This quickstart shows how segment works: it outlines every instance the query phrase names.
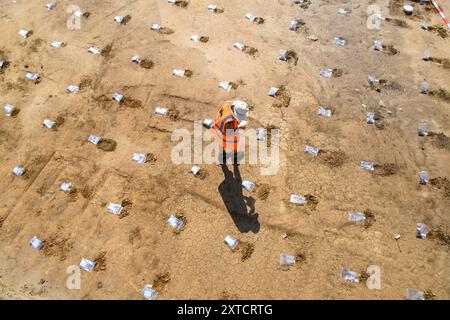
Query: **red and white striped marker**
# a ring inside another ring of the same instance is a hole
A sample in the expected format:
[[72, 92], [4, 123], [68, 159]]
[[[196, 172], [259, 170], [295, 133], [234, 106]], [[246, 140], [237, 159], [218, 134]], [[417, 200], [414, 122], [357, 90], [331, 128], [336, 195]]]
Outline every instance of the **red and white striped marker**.
[[445, 15], [443, 11], [439, 5], [435, 0], [430, 0], [437, 11], [444, 21], [444, 22], [448, 27], [450, 30], [450, 24], [449, 20]]

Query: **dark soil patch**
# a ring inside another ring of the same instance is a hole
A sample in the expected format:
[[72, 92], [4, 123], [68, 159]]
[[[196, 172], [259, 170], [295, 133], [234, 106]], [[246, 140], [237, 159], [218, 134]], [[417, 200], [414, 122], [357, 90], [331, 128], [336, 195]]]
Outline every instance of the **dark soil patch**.
[[240, 242], [238, 245], [238, 249], [241, 253], [241, 261], [243, 262], [249, 259], [253, 253], [255, 248], [254, 244], [249, 243], [245, 242]]
[[431, 231], [427, 234], [427, 238], [437, 241], [442, 245], [449, 246], [450, 248], [450, 234], [444, 230], [445, 229], [441, 226]]
[[140, 231], [141, 231], [139, 226], [135, 226], [130, 232], [129, 237], [129, 241], [132, 245], [136, 240], [141, 240], [141, 235]]
[[92, 198], [94, 194], [94, 188], [89, 186], [85, 186], [80, 190], [80, 194], [86, 199], [92, 199]]
[[263, 200], [263, 201], [267, 199], [270, 194], [271, 188], [271, 186], [267, 184], [260, 184], [262, 185], [257, 185], [257, 189], [256, 191], [258, 199]]
[[293, 62], [295, 66], [298, 62], [298, 57], [297, 53], [293, 50], [287, 50], [285, 56], [288, 62]]
[[296, 264], [298, 265], [306, 263], [306, 255], [304, 253], [300, 252], [298, 254], [297, 252], [295, 256]]
[[305, 195], [306, 203], [306, 208], [307, 208], [312, 211], [315, 211], [317, 206], [319, 202], [319, 199], [316, 197], [310, 194], [306, 194], [308, 195]]
[[360, 283], [364, 283], [370, 278], [370, 274], [368, 273], [366, 272], [368, 271], [363, 270], [360, 275], [358, 279]]
[[396, 174], [399, 170], [399, 166], [397, 164], [391, 163], [387, 163], [389, 164], [375, 165], [374, 167], [375, 171], [375, 175], [376, 174], [380, 176], [391, 176]]
[[272, 130], [279, 130], [279, 128], [273, 125], [270, 125], [265, 128], [266, 130], [266, 134], [267, 146], [270, 147], [271, 147], [272, 139]]
[[238, 296], [235, 294], [230, 293], [226, 291], [223, 291], [220, 295], [219, 300], [238, 300]]
[[130, 16], [132, 15], [128, 15], [124, 16], [124, 17], [122, 21], [122, 24], [125, 25], [130, 21], [132, 17]]
[[37, 38], [38, 39], [32, 40], [30, 46], [30, 50], [33, 52], [38, 52], [40, 48], [44, 43], [44, 40]]
[[147, 153], [146, 156], [146, 163], [153, 163], [157, 161], [157, 159], [156, 155], [155, 155], [152, 153]]
[[177, 1], [176, 0], [175, 5], [179, 7], [186, 8], [189, 4], [189, 2], [187, 1]]
[[430, 289], [428, 289], [424, 291], [424, 296], [425, 300], [435, 300], [436, 296]]
[[364, 227], [367, 229], [371, 227], [376, 221], [376, 217], [375, 214], [371, 211], [367, 209], [363, 212], [366, 218], [364, 223]]
[[4, 217], [0, 216], [0, 230], [2, 228], [3, 224], [6, 219]]
[[445, 134], [441, 133], [429, 132], [428, 135], [432, 140], [431, 143], [433, 146], [439, 149], [450, 149], [450, 137], [447, 137]]
[[101, 49], [101, 56], [106, 57], [108, 57], [110, 54], [113, 46], [112, 44], [108, 44], [102, 51]]
[[169, 272], [160, 272], [155, 275], [155, 279], [153, 283], [153, 289], [154, 289], [158, 292], [162, 292], [166, 284], [171, 280]]
[[389, 55], [395, 55], [401, 52], [392, 45], [384, 45], [382, 46], [383, 48], [383, 52], [385, 52]]
[[450, 69], [450, 59], [444, 58], [439, 58], [431, 57], [430, 56], [429, 61], [439, 64], [444, 68], [446, 69]]
[[243, 52], [254, 57], [258, 51], [256, 48], [248, 46], [245, 46]]
[[446, 101], [450, 102], [450, 92], [442, 88], [438, 88], [440, 89], [430, 91], [429, 94], [432, 96], [434, 96]]
[[442, 188], [444, 197], [449, 198], [450, 198], [450, 181], [448, 178], [444, 177], [438, 177], [430, 180], [430, 183], [432, 186], [441, 190]]
[[83, 77], [80, 82], [79, 87], [80, 90], [82, 90], [88, 87], [91, 87], [92, 85], [93, 80], [91, 78], [87, 77]]
[[97, 148], [106, 152], [111, 152], [115, 150], [117, 145], [117, 144], [114, 140], [110, 139], [104, 139], [102, 138], [97, 145]]
[[123, 103], [123, 105], [129, 108], [141, 108], [142, 106], [142, 102], [131, 97], [125, 97]]
[[72, 188], [68, 193], [68, 195], [69, 201], [74, 202], [76, 201], [78, 196], [78, 192], [76, 188]]
[[123, 208], [119, 216], [119, 219], [122, 219], [130, 214], [133, 202], [129, 199], [124, 199], [121, 204], [121, 205]]
[[257, 25], [262, 24], [263, 24], [265, 20], [263, 19], [265, 18], [258, 17], [257, 16], [253, 22], [255, 24], [259, 24]]
[[335, 151], [319, 150], [318, 157], [324, 164], [331, 168], [335, 168], [340, 167], [344, 164], [347, 159], [347, 156], [344, 152], [340, 151]]
[[140, 66], [141, 67], [145, 69], [149, 69], [153, 68], [154, 64], [155, 63], [151, 60], [145, 58], [141, 60], [139, 64]]
[[275, 101], [272, 105], [272, 107], [279, 108], [285, 108], [289, 106], [291, 101], [291, 96], [289, 92], [286, 88], [285, 86], [281, 86], [275, 96], [276, 102]]
[[175, 33], [174, 32], [174, 30], [166, 27], [161, 27], [158, 31], [158, 33], [167, 35]]
[[66, 259], [66, 254], [73, 248], [73, 244], [72, 243], [69, 239], [65, 238], [61, 238], [56, 235], [55, 235], [53, 236], [52, 236], [48, 239], [44, 241], [44, 247], [43, 245], [42, 251], [46, 256], [50, 256], [59, 257], [59, 260], [62, 261]]
[[407, 28], [409, 27], [406, 21], [399, 19], [386, 18], [385, 21], [392, 23], [395, 26], [403, 28]]
[[106, 269], [106, 256], [107, 252], [103, 251], [96, 255], [93, 262], [95, 262], [94, 271], [105, 271]]
[[175, 109], [170, 109], [168, 113], [170, 120], [174, 121], [178, 121], [180, 118], [180, 114], [179, 110]]
[[343, 70], [338, 68], [334, 68], [333, 70], [332, 68], [332, 73], [333, 77], [338, 78], [342, 76], [343, 74]]
[[204, 180], [205, 178], [209, 176], [209, 174], [207, 170], [203, 168], [201, 168], [199, 172], [194, 176], [200, 179], [200, 180]]
[[428, 27], [428, 31], [434, 33], [438, 35], [442, 38], [444, 38], [444, 39], [448, 37], [449, 33], [447, 29], [444, 25], [433, 25], [435, 26], [430, 26]]

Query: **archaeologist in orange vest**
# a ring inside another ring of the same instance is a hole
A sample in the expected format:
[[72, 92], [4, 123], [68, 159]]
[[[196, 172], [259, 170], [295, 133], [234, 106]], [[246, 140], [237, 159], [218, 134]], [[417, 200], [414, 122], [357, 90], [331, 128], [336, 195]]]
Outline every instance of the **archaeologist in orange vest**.
[[239, 140], [239, 129], [245, 129], [248, 123], [247, 120], [249, 112], [248, 104], [240, 100], [236, 100], [232, 102], [226, 102], [219, 110], [214, 123], [210, 130], [215, 136], [219, 143], [222, 149], [222, 163], [226, 163], [227, 154], [234, 153], [234, 164], [238, 162], [237, 155]]

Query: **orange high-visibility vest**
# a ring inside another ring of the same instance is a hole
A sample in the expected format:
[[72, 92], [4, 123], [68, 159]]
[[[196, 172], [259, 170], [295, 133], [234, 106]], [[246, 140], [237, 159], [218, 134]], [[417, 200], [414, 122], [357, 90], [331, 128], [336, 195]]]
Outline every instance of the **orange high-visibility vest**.
[[222, 148], [228, 152], [232, 151], [236, 152], [238, 148], [239, 137], [237, 131], [235, 133], [229, 133], [227, 137], [226, 125], [232, 122], [233, 126], [233, 131], [238, 129], [238, 121], [233, 117], [230, 103], [225, 103], [220, 109], [216, 117], [214, 125], [211, 127], [210, 132], [214, 134]]

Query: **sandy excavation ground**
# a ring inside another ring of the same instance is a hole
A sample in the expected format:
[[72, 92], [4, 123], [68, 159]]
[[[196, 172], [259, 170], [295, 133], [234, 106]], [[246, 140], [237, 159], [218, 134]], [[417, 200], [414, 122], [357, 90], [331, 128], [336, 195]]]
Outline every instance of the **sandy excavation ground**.
[[[154, 284], [161, 299], [405, 299], [406, 288], [427, 292], [427, 298], [450, 299], [450, 251], [448, 234], [450, 223], [450, 126], [450, 70], [444, 58], [449, 58], [448, 29], [421, 30], [420, 23], [425, 20], [430, 26], [443, 26], [442, 20], [430, 7], [414, 4], [415, 14], [409, 18], [402, 13], [403, 0], [377, 1], [312, 0], [304, 9], [288, 0], [215, 1], [222, 13], [208, 12], [208, 0], [191, 1], [186, 7], [172, 5], [163, 0], [56, 1], [58, 7], [48, 12], [45, 1], [0, 1], [0, 56], [10, 63], [0, 74], [0, 106], [10, 103], [20, 110], [14, 117], [0, 116], [0, 298], [11, 299], [143, 299], [139, 291], [147, 284]], [[174, 165], [171, 160], [171, 132], [179, 127], [193, 131], [193, 121], [214, 117], [222, 102], [238, 97], [252, 105], [249, 128], [280, 127], [280, 170], [276, 176], [261, 176], [260, 165], [240, 165], [241, 178], [257, 183], [257, 190], [243, 195], [254, 198], [255, 212], [250, 219], [229, 213], [220, 192], [227, 186], [220, 165], [202, 165], [204, 180], [190, 174], [191, 165]], [[79, 264], [82, 257], [98, 261], [94, 272], [81, 271], [81, 289], [69, 290], [66, 286], [68, 266]], [[76, 4], [91, 15], [82, 17], [80, 31], [66, 28], [68, 4]], [[369, 290], [364, 283], [364, 272], [370, 264], [381, 267], [381, 290]], [[367, 7], [376, 2], [386, 19], [379, 30], [367, 29]], [[111, 152], [103, 151], [86, 140], [91, 133], [114, 141]], [[182, 215], [187, 222], [182, 232], [175, 234], [165, 221], [170, 214]], [[348, 222], [347, 211], [373, 212], [370, 223], [360, 224]], [[281, 252], [298, 257], [296, 266], [284, 271], [278, 263]], [[339, 278], [342, 267], [357, 272], [362, 281], [354, 285]], [[157, 160], [141, 165], [130, 161], [134, 152], [152, 153]], [[109, 202], [126, 204], [126, 214], [118, 217], [105, 211]], [[290, 194], [308, 195], [309, 203], [305, 208], [289, 204]], [[290, 99], [275, 99], [266, 95], [270, 87], [283, 87]], [[229, 234], [245, 244], [234, 253], [222, 241]], [[431, 234], [424, 240], [416, 238], [416, 223], [426, 223]], [[279, 61], [280, 49], [295, 51], [298, 61]], [[44, 249], [37, 251], [27, 244], [34, 235], [45, 241]], [[172, 109], [172, 117], [157, 116], [153, 109], [160, 104]], [[236, 41], [257, 49], [251, 56], [232, 47]], [[303, 152], [306, 144], [323, 149], [317, 159]], [[40, 124], [44, 118], [59, 120], [57, 130], [49, 130]], [[191, 69], [190, 78], [177, 78], [171, 75], [173, 69]], [[120, 106], [110, 99], [113, 93], [122, 92], [129, 101]], [[321, 69], [340, 69], [336, 78], [320, 78]], [[429, 137], [419, 137], [417, 133], [420, 121], [428, 122]], [[378, 165], [373, 173], [359, 168], [360, 161], [371, 161]], [[24, 79], [27, 70], [41, 74], [38, 85]], [[238, 87], [228, 92], [217, 87], [220, 81], [233, 81]], [[425, 186], [419, 185], [419, 171], [428, 170], [431, 182]], [[319, 105], [334, 109], [331, 119], [318, 116]], [[62, 182], [72, 182], [77, 191], [68, 194], [59, 191]], [[369, 74], [388, 81], [371, 88], [367, 80]], [[304, 23], [296, 33], [288, 29], [292, 19], [302, 19]], [[145, 68], [130, 61], [135, 53], [148, 60]], [[243, 17], [247, 12], [264, 19], [263, 24], [252, 23]], [[420, 94], [419, 84], [425, 80], [430, 84], [430, 95]], [[82, 85], [79, 94], [68, 94], [65, 90], [69, 84]], [[366, 124], [367, 111], [376, 112], [377, 125]], [[126, 24], [118, 25], [113, 19], [117, 15], [130, 15]], [[373, 50], [374, 40], [381, 40], [386, 47], [382, 53]], [[209, 37], [207, 42], [191, 42], [192, 33]], [[57, 49], [49, 46], [51, 40], [62, 40], [67, 46]], [[335, 36], [348, 40], [345, 48], [332, 43]], [[16, 165], [27, 169], [19, 178], [11, 173]], [[34, 31], [26, 40], [17, 34], [21, 28]], [[152, 22], [167, 28], [162, 33], [149, 30]], [[90, 45], [103, 49], [103, 55], [88, 54]], [[421, 60], [426, 48], [432, 53], [432, 61]], [[352, 8], [349, 15], [338, 15], [337, 8]], [[450, 15], [450, 7], [441, 0], [445, 12]], [[401, 235], [398, 245], [393, 237]]]

